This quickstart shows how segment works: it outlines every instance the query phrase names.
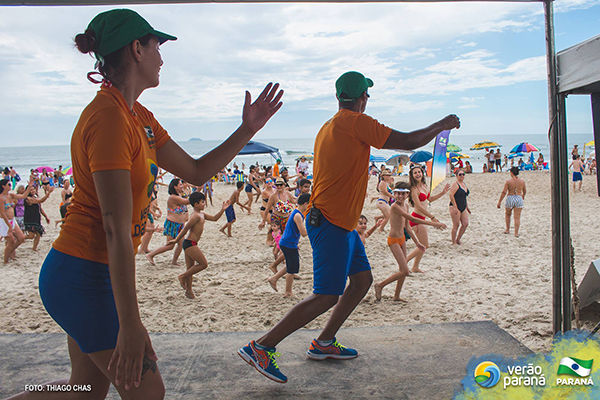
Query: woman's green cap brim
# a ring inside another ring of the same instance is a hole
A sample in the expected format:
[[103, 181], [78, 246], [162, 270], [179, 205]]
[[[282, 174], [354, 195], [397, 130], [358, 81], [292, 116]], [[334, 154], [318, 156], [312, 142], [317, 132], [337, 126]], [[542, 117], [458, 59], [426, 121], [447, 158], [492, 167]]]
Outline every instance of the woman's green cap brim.
[[94, 32], [96, 43], [96, 54], [104, 57], [116, 51], [137, 39], [141, 38], [149, 34], [155, 35], [161, 44], [169, 40], [176, 40], [176, 37], [156, 30], [142, 17], [135, 11], [127, 9], [114, 9], [99, 14], [89, 23], [88, 28]]

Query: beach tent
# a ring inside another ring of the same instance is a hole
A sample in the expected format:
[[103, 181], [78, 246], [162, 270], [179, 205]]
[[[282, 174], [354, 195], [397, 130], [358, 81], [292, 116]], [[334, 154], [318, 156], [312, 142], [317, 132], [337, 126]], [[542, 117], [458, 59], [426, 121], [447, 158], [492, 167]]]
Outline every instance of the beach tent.
[[275, 160], [279, 159], [283, 160], [280, 153], [278, 148], [259, 142], [253, 141], [249, 141], [244, 147], [238, 154], [239, 155], [265, 154], [270, 154]]
[[386, 162], [386, 158], [382, 156], [378, 156], [370, 155], [369, 160], [369, 162], [373, 162], [380, 163], [378, 162], [384, 163]]

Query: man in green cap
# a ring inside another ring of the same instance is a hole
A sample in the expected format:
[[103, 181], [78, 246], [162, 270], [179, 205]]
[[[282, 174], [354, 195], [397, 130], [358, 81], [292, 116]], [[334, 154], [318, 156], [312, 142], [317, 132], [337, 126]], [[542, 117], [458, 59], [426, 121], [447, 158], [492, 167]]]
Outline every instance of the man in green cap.
[[[309, 346], [307, 357], [320, 361], [327, 358], [350, 359], [358, 356], [358, 352], [340, 344], [335, 337], [340, 327], [367, 293], [373, 281], [371, 270], [362, 242], [355, 229], [362, 210], [367, 187], [370, 147], [411, 150], [426, 145], [442, 131], [460, 127], [460, 121], [456, 115], [449, 115], [425, 128], [406, 133], [394, 130], [380, 123], [364, 113], [369, 98], [368, 89], [373, 87], [373, 81], [360, 73], [352, 71], [342, 75], [335, 84], [340, 110], [323, 126], [315, 139], [313, 172], [314, 184], [306, 222], [307, 231], [313, 250], [313, 294], [297, 304], [268, 333], [239, 350], [239, 355], [270, 379], [283, 383], [287, 381], [287, 377], [281, 373], [277, 364], [275, 346], [286, 337], [333, 307], [331, 315], [322, 332]], [[339, 162], [344, 159], [352, 161], [343, 168], [339, 169]]]

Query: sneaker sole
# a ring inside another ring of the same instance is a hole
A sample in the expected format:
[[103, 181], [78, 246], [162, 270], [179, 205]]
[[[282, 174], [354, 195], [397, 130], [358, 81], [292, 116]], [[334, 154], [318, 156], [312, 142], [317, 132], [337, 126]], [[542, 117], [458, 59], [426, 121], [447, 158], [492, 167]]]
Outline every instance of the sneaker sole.
[[253, 358], [244, 351], [242, 350], [238, 350], [238, 355], [245, 361], [250, 365], [252, 366], [260, 373], [264, 376], [278, 383], [285, 383], [288, 381], [286, 380], [281, 380], [281, 379], [269, 374], [257, 365]]
[[348, 359], [352, 359], [358, 357], [358, 353], [357, 355], [349, 356], [338, 355], [330, 354], [316, 354], [309, 352], [307, 352], [307, 356], [312, 359], [315, 360], [324, 360], [328, 358], [344, 360]]

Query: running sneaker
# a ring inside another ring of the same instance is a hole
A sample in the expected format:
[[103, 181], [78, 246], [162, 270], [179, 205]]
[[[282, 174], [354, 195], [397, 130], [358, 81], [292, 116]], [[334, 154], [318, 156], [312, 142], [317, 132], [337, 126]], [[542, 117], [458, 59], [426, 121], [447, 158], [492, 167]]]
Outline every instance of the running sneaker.
[[249, 364], [254, 366], [256, 370], [268, 378], [280, 383], [287, 383], [287, 378], [279, 369], [275, 357], [280, 357], [280, 353], [275, 352], [275, 349], [264, 348], [264, 350], [257, 347], [254, 340], [238, 351], [238, 355], [242, 358]]
[[317, 360], [323, 360], [327, 358], [342, 359], [350, 359], [358, 357], [358, 353], [356, 350], [348, 348], [342, 345], [334, 338], [332, 343], [327, 346], [320, 346], [315, 338], [311, 343], [309, 349], [307, 352], [307, 356], [312, 359]]

